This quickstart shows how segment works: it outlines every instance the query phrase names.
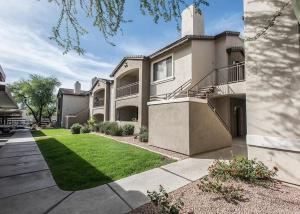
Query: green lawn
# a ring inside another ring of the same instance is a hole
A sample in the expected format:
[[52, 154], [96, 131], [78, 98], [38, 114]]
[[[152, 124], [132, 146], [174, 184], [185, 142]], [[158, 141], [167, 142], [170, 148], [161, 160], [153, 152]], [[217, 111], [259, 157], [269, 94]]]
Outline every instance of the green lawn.
[[[36, 137], [36, 140], [39, 147], [48, 164], [57, 184], [61, 189], [74, 191], [93, 187], [113, 181], [138, 173], [167, 164], [175, 161], [165, 157], [133, 146], [118, 142], [114, 140], [92, 134], [86, 134], [74, 135], [66, 134], [66, 130], [60, 129], [56, 132], [53, 130], [43, 130], [43, 133], [48, 137]], [[40, 136], [39, 134], [35, 133], [36, 136]]]
[[34, 131], [31, 132], [34, 138], [35, 137], [36, 137], [57, 136], [71, 134], [70, 130], [66, 129], [44, 129], [40, 130]]

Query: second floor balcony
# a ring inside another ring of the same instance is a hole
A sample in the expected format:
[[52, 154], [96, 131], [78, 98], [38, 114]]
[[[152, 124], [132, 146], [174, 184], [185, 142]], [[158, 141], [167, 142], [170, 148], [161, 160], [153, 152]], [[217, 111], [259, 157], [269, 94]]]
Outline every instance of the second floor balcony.
[[101, 107], [105, 106], [104, 105], [104, 98], [100, 98], [96, 97], [95, 99], [94, 97], [93, 106], [94, 108]]
[[116, 90], [116, 98], [118, 98], [130, 96], [135, 95], [139, 93], [139, 82], [133, 82], [135, 83], [130, 83], [130, 84], [119, 87]]

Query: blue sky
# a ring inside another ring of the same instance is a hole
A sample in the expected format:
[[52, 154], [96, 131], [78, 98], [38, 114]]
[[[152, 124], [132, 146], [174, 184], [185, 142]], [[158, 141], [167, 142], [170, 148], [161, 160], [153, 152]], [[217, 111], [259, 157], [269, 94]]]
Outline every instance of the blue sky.
[[[95, 76], [108, 78], [110, 73], [113, 69], [125, 55], [147, 55], [164, 46], [180, 38], [180, 33], [177, 31], [175, 22], [166, 23], [162, 21], [155, 25], [150, 16], [142, 16], [139, 10], [139, 0], [127, 0], [125, 17], [134, 21], [122, 25], [123, 33], [119, 33], [116, 37], [109, 39], [117, 45], [113, 47], [105, 41], [100, 32], [91, 25], [91, 21], [82, 17], [81, 21], [89, 32], [82, 40], [82, 46], [87, 51], [84, 56], [80, 56], [72, 52], [66, 55], [62, 54], [63, 50], [59, 49], [56, 44], [48, 39], [51, 34], [51, 27], [55, 24], [58, 17], [58, 7], [53, 3], [49, 4], [47, 0], [26, 0], [26, 5], [19, 3], [24, 1], [16, 0], [0, 1], [0, 64], [5, 72], [7, 77], [7, 82], [10, 83], [21, 78], [27, 78], [30, 73], [40, 74], [46, 76], [54, 75], [61, 81], [63, 87], [73, 87], [74, 81], [79, 80], [82, 84], [83, 89], [89, 90], [90, 84], [90, 79]], [[242, 19], [243, 11], [243, 0], [210, 0], [210, 6], [206, 7], [202, 7], [205, 19], [205, 31], [207, 35], [213, 35], [221, 32], [225, 30], [243, 31], [243, 23]]]

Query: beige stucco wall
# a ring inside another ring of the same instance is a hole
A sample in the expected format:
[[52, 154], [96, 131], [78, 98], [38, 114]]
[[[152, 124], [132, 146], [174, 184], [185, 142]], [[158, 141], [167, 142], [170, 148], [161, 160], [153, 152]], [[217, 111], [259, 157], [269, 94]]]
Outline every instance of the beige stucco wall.
[[153, 71], [153, 63], [161, 60], [169, 56], [173, 56], [173, 77], [166, 81], [162, 81], [158, 83], [150, 83], [150, 96], [152, 96], [164, 94], [169, 93], [173, 91], [192, 78], [192, 62], [191, 43], [188, 43], [188, 44], [175, 49], [171, 52], [168, 52], [162, 55], [151, 60], [151, 74]]
[[[196, 83], [215, 68], [215, 53], [216, 55], [215, 51], [215, 41], [213, 40], [194, 40], [196, 41], [192, 41], [192, 86]], [[225, 55], [226, 55], [226, 52], [220, 54]]]
[[[64, 127], [65, 127], [65, 117], [68, 115], [75, 115], [82, 111], [83, 111], [89, 108], [89, 96], [79, 96], [67, 95], [63, 95], [62, 114], [62, 122], [61, 126]], [[87, 118], [88, 120], [88, 115]]]
[[[247, 114], [247, 144], [255, 146], [267, 147], [269, 151], [257, 148], [249, 151], [249, 156], [264, 160], [266, 153], [270, 159], [270, 163], [282, 165], [282, 172], [287, 176], [291, 175], [299, 185], [300, 170], [296, 170], [299, 165], [300, 149], [300, 121], [299, 117], [300, 109], [300, 57], [299, 42], [298, 23], [290, 5], [288, 6], [277, 20], [274, 26], [267, 31], [267, 35], [253, 41], [247, 41], [245, 45], [246, 51], [246, 68]], [[261, 0], [257, 1], [245, 0], [245, 37], [253, 37], [261, 30], [261, 26], [266, 25], [265, 20], [269, 18], [271, 14], [280, 9], [286, 0]], [[278, 151], [274, 148], [283, 150]]]
[[226, 129], [216, 116], [215, 114], [206, 103], [202, 103], [197, 100], [189, 98], [181, 98], [176, 101], [164, 102], [149, 102], [149, 144], [162, 148], [178, 152], [187, 155], [191, 155], [217, 149], [230, 146], [232, 141], [230, 133]]
[[[89, 101], [90, 105], [89, 104], [90, 112], [90, 117], [91, 117], [97, 114], [103, 114], [104, 121], [109, 121], [110, 119], [110, 104], [111, 106], [110, 98], [111, 100], [110, 83], [108, 82], [99, 80], [97, 84], [93, 89], [93, 90], [90, 95]], [[102, 107], [95, 107], [93, 106], [93, 102], [95, 95], [99, 90], [104, 90], [104, 106]]]
[[[116, 119], [116, 109], [121, 107], [128, 106], [134, 106], [138, 107], [138, 121], [139, 127], [144, 126], [148, 126], [148, 108], [147, 103], [149, 99], [149, 84], [150, 78], [149, 63], [147, 59], [140, 60], [128, 59], [123, 63], [114, 76], [114, 81], [113, 94], [112, 98], [114, 101], [113, 108], [112, 112], [114, 120]], [[139, 78], [139, 93], [136, 95], [126, 97], [116, 98], [116, 89], [118, 84], [118, 80], [133, 71], [138, 71]]]

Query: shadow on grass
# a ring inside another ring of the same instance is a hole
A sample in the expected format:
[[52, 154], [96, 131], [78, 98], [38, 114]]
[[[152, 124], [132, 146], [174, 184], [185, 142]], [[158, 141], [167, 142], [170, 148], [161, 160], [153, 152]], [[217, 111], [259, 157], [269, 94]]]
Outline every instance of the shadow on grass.
[[35, 137], [42, 137], [46, 136], [43, 132], [39, 130], [34, 130], [36, 131], [31, 131], [32, 136]]
[[63, 190], [73, 191], [85, 189], [95, 187], [113, 181], [112, 179], [104, 174], [78, 155], [63, 144], [54, 138], [46, 138], [44, 139], [38, 139], [37, 143], [47, 163], [58, 186]]

